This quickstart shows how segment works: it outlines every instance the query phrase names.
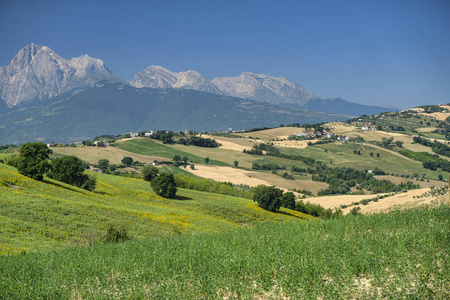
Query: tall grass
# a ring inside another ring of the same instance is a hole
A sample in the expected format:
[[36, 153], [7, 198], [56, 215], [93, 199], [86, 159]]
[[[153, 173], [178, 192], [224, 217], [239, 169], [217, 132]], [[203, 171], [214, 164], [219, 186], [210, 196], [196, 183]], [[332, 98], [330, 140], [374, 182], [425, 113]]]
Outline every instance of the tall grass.
[[0, 299], [52, 299], [67, 298], [118, 299], [122, 298], [145, 299], [385, 299], [448, 299], [450, 295], [450, 208], [444, 204], [436, 207], [425, 207], [368, 216], [348, 217], [333, 220], [313, 221], [302, 224], [267, 223], [250, 228], [211, 234], [191, 234], [114, 244], [101, 244], [88, 248], [71, 248], [63, 251], [0, 257]]

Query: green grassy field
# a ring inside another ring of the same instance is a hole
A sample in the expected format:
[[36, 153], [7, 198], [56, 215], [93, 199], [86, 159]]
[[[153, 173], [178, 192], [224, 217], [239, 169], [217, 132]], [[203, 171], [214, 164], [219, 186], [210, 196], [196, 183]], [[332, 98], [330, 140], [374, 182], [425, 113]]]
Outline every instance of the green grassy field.
[[[175, 147], [181, 145], [165, 145], [161, 142], [157, 141], [147, 138], [135, 138], [137, 139], [128, 140], [117, 143], [117, 147], [133, 153], [141, 154], [146, 155], [163, 157], [169, 159], [167, 160], [172, 160], [175, 155], [179, 155], [182, 157], [186, 156], [191, 161], [195, 163], [205, 163], [205, 157], [212, 157], [208, 155], [202, 156], [193, 153], [200, 153], [203, 148], [194, 146], [189, 146]], [[228, 166], [229, 164], [214, 159], [210, 159], [210, 164], [215, 165], [224, 166]], [[210, 150], [213, 148], [206, 148], [205, 149]]]
[[74, 247], [60, 251], [12, 256], [0, 256], [0, 299], [246, 299], [448, 299], [450, 295], [450, 242], [449, 206], [442, 205], [433, 208], [425, 207], [368, 216], [348, 217], [332, 220], [301, 223], [267, 223], [252, 227], [212, 234], [208, 233], [187, 234], [114, 244], [99, 244], [86, 248]]
[[149, 183], [141, 180], [102, 174], [97, 174], [98, 185], [94, 192], [91, 192], [49, 179], [39, 182], [18, 174], [15, 168], [0, 164], [0, 254], [8, 254], [48, 250], [76, 245], [85, 245], [100, 240], [104, 235], [109, 224], [124, 225], [135, 239], [174, 235], [175, 233], [214, 232], [231, 229], [267, 221], [282, 222], [286, 221], [297, 222], [310, 216], [287, 210], [282, 213], [272, 213], [259, 208], [254, 201], [229, 196], [179, 189], [176, 200], [167, 200], [154, 194]]
[[[332, 144], [314, 145], [303, 149], [285, 148], [281, 148], [282, 152], [288, 154], [298, 154], [306, 156], [329, 163], [332, 162], [330, 166], [341, 167], [351, 167], [362, 170], [372, 170], [377, 167], [389, 174], [411, 175], [414, 173], [425, 174], [428, 179], [437, 179], [439, 174], [445, 177], [450, 175], [446, 172], [438, 172], [423, 168], [421, 162], [413, 161], [397, 153], [367, 144], [347, 143], [348, 144], [336, 143], [330, 143]], [[353, 150], [360, 151], [361, 155], [353, 154]], [[375, 157], [377, 153], [380, 153], [380, 158]], [[372, 151], [373, 157], [369, 156]]]

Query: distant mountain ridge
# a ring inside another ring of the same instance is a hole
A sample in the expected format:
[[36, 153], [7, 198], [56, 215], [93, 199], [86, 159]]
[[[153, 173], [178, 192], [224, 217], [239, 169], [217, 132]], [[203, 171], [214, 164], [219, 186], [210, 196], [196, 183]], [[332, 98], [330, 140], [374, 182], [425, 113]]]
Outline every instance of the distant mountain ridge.
[[314, 94], [298, 84], [285, 78], [247, 72], [235, 77], [223, 77], [215, 78], [211, 81], [196, 71], [173, 72], [162, 67], [152, 65], [135, 75], [134, 79], [127, 82], [113, 75], [111, 71], [102, 60], [84, 55], [67, 60], [63, 58], [46, 46], [30, 44], [19, 51], [8, 66], [0, 67], [0, 115], [9, 111], [11, 107], [18, 107], [38, 105], [44, 100], [51, 99], [70, 91], [73, 93], [92, 88], [96, 82], [103, 81], [120, 83], [138, 88], [177, 89], [194, 90], [208, 93], [212, 95], [235, 97], [291, 107], [297, 107], [320, 112], [333, 113], [354, 116], [365, 114], [374, 114], [385, 111], [394, 110], [383, 107], [362, 105], [338, 98], [322, 98]]
[[301, 106], [305, 104], [311, 99], [317, 97], [312, 93], [296, 83], [289, 80], [283, 77], [275, 77], [262, 74], [256, 74], [249, 72], [243, 72], [240, 76], [215, 78], [211, 81], [225, 94], [231, 96], [266, 102], [281, 104], [295, 104]]
[[121, 83], [105, 82], [96, 83], [94, 87], [75, 93], [69, 92], [41, 102], [37, 105], [19, 105], [0, 117], [0, 144], [18, 144], [30, 141], [37, 141], [70, 143], [90, 139], [103, 134], [120, 134], [135, 131], [156, 130], [160, 129], [177, 131], [186, 129], [200, 131], [219, 131], [232, 129], [244, 129], [267, 126], [275, 127], [281, 124], [326, 122], [331, 121], [342, 121], [351, 117], [347, 115], [328, 114], [297, 108], [197, 91], [188, 89], [173, 89], [137, 88]]
[[96, 82], [102, 80], [108, 80], [118, 82], [124, 82], [123, 80], [113, 75], [109, 69], [105, 65], [102, 60], [93, 58], [85, 55], [67, 60], [61, 57], [48, 47], [32, 44], [30, 44], [19, 51], [8, 66], [0, 67], [0, 96], [10, 108], [20, 103], [40, 99], [51, 98], [75, 88], [86, 87], [91, 87]]
[[222, 95], [221, 91], [205, 77], [196, 71], [191, 70], [183, 72], [173, 72], [159, 66], [151, 65], [141, 72], [135, 75], [135, 78], [128, 83], [133, 86], [139, 88], [145, 87], [158, 88], [179, 88], [196, 90], [215, 94]]

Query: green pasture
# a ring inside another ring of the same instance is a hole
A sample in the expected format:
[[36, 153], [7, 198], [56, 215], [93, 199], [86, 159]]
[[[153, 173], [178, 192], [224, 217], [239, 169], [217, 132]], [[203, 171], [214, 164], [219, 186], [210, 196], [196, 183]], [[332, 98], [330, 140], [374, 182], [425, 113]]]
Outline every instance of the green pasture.
[[[197, 154], [199, 149], [203, 149], [203, 148], [194, 146], [188, 146], [180, 145], [183, 147], [177, 147], [178, 145], [166, 145], [161, 142], [157, 141], [147, 138], [137, 138], [135, 139], [127, 140], [116, 143], [117, 147], [130, 152], [140, 154], [152, 156], [157, 156], [166, 158], [171, 161], [175, 155], [185, 156], [189, 158], [189, 162], [200, 163], [205, 163], [205, 158], [210, 157], [209, 164], [223, 166], [228, 166], [229, 164], [213, 159], [211, 155], [209, 155], [201, 156]], [[204, 148], [210, 150], [212, 148]], [[186, 148], [192, 148], [190, 150]]]
[[[424, 168], [420, 162], [411, 160], [393, 151], [383, 149], [367, 144], [348, 143], [335, 143], [309, 146], [303, 149], [285, 148], [280, 148], [283, 153], [290, 154], [297, 154], [307, 156], [327, 163], [332, 167], [350, 167], [362, 170], [372, 170], [377, 167], [389, 174], [411, 175], [414, 173], [425, 174], [427, 179], [437, 179], [439, 172], [433, 171]], [[360, 151], [361, 155], [353, 154], [353, 150]], [[448, 172], [440, 172], [444, 176], [448, 176]], [[380, 158], [375, 157], [377, 153], [380, 153]], [[372, 151], [373, 157], [369, 156]]]
[[169, 236], [177, 233], [214, 232], [247, 226], [266, 221], [297, 222], [308, 216], [287, 210], [282, 213], [272, 213], [261, 209], [251, 200], [209, 193], [179, 189], [176, 200], [168, 200], [154, 194], [149, 183], [142, 180], [103, 174], [96, 174], [98, 183], [94, 193], [50, 179], [40, 182], [18, 174], [15, 168], [0, 163], [0, 254], [8, 254], [49, 250], [77, 245], [85, 245], [99, 241], [105, 235], [108, 224], [114, 224], [127, 227], [133, 239], [140, 239], [161, 236]]

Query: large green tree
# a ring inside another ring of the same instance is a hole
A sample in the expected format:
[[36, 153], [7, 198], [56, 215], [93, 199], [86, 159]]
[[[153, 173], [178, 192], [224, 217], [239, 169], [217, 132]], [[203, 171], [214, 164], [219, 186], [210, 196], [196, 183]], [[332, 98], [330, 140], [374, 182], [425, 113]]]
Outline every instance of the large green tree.
[[295, 196], [293, 192], [287, 192], [283, 194], [281, 201], [282, 202], [281, 206], [290, 209], [295, 210]]
[[175, 180], [174, 175], [169, 173], [161, 173], [158, 177], [154, 178], [151, 182], [151, 185], [155, 193], [163, 197], [168, 198], [175, 198], [177, 190], [177, 186]]
[[75, 156], [64, 156], [53, 159], [51, 163], [52, 169], [48, 176], [56, 180], [80, 187], [84, 185], [89, 178], [87, 174], [84, 173], [84, 169], [82, 160]]
[[273, 212], [278, 211], [281, 206], [282, 202], [283, 190], [279, 189], [272, 186], [259, 185], [254, 188], [253, 200], [257, 202], [259, 207]]
[[48, 163], [49, 156], [53, 153], [52, 150], [47, 147], [47, 145], [42, 142], [37, 142], [33, 143], [26, 143], [21, 147], [19, 156], [17, 158], [17, 168], [20, 173], [24, 175], [40, 181], [42, 180], [44, 175], [52, 168], [49, 162]]

